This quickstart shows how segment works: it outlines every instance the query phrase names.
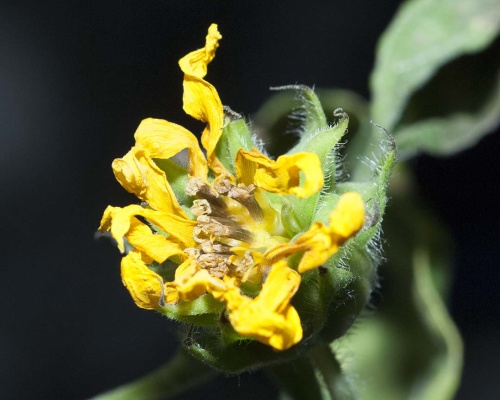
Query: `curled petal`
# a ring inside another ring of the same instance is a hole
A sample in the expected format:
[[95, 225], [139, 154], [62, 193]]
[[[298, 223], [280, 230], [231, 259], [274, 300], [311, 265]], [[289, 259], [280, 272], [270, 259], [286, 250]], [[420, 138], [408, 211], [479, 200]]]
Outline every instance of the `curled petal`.
[[345, 240], [357, 233], [362, 227], [364, 223], [364, 203], [360, 195], [355, 192], [347, 192], [341, 196], [335, 208], [329, 217], [330, 229], [332, 235], [336, 235]]
[[222, 134], [223, 120], [223, 109], [221, 101], [215, 88], [209, 83], [203, 79], [207, 72], [207, 66], [212, 61], [215, 56], [215, 52], [218, 46], [218, 42], [222, 37], [218, 31], [217, 25], [212, 24], [209, 29], [206, 39], [205, 47], [192, 52], [183, 57], [179, 62], [181, 69], [184, 73], [184, 78], [183, 85], [184, 89], [183, 100], [183, 107], [185, 112], [195, 118], [207, 124], [202, 135], [201, 142], [207, 152], [208, 166], [217, 173], [221, 173], [226, 171], [222, 164], [217, 158], [214, 152], [217, 144]]
[[135, 133], [136, 144], [147, 151], [149, 157], [153, 158], [168, 159], [174, 156], [184, 149], [188, 149], [189, 157], [189, 175], [196, 176], [206, 179], [208, 171], [205, 158], [199, 146], [197, 138], [191, 132], [179, 125], [164, 120], [149, 118], [142, 121]]
[[309, 229], [292, 242], [276, 245], [265, 252], [263, 265], [267, 265], [271, 264], [298, 252], [304, 252], [298, 266], [298, 271], [302, 273], [318, 267], [325, 263], [332, 255], [336, 253], [342, 244], [348, 239], [353, 236], [362, 228], [364, 221], [364, 204], [359, 194], [354, 192], [348, 192], [341, 196], [335, 208], [330, 215], [329, 219], [330, 225], [327, 226], [320, 222], [313, 223]]
[[221, 299], [222, 295], [226, 290], [226, 284], [221, 280], [213, 276], [206, 269], [201, 269], [196, 261], [189, 258], [176, 269], [174, 285], [177, 291], [179, 298], [185, 301], [193, 300], [208, 292], [212, 294], [217, 300]]
[[137, 306], [144, 309], [155, 309], [162, 305], [165, 300], [165, 291], [162, 277], [149, 269], [146, 265], [142, 254], [137, 251], [131, 251], [127, 256], [123, 257], [121, 264], [121, 273], [122, 281], [130, 293]]
[[230, 321], [235, 330], [242, 335], [254, 337], [261, 342], [269, 345], [278, 350], [285, 350], [302, 340], [302, 329], [298, 313], [290, 304], [291, 299], [296, 292], [300, 284], [300, 275], [286, 266], [286, 261], [282, 260], [272, 267], [259, 295], [253, 299], [241, 294], [238, 288], [230, 284], [224, 296], [226, 302]]
[[341, 243], [333, 241], [328, 227], [318, 221], [312, 225], [310, 229], [294, 241], [295, 245], [300, 247], [305, 250], [298, 266], [298, 271], [302, 273], [318, 267], [325, 263], [331, 256], [337, 252]]
[[207, 73], [207, 66], [212, 61], [215, 56], [215, 52], [219, 45], [218, 42], [222, 37], [216, 24], [211, 24], [206, 37], [205, 47], [191, 52], [182, 58], [179, 62], [182, 71], [186, 74], [199, 78], [204, 78]]
[[168, 240], [165, 236], [153, 233], [149, 227], [133, 216], [130, 221], [130, 227], [125, 236], [134, 249], [146, 254], [156, 262], [161, 263], [173, 256], [177, 256], [182, 260], [186, 259], [186, 255], [181, 247], [178, 243]]
[[193, 229], [196, 222], [172, 214], [143, 208], [137, 205], [130, 205], [123, 208], [108, 206], [105, 211], [99, 229], [101, 231], [106, 231], [110, 230], [113, 238], [117, 241], [118, 247], [122, 253], [125, 251], [123, 238], [126, 237], [130, 230], [135, 216], [141, 216], [145, 218], [164, 232], [169, 235], [170, 241], [176, 241], [187, 247], [193, 247], [195, 244], [193, 237]]
[[166, 179], [165, 173], [160, 169], [156, 165], [143, 149], [133, 147], [123, 158], [115, 159], [112, 164], [113, 171], [118, 182], [129, 192], [134, 194], [140, 199], [148, 203], [151, 208], [173, 214], [179, 215], [187, 219], [187, 216], [179, 204], [171, 188]]
[[[316, 154], [305, 152], [281, 156], [275, 161], [270, 159], [255, 148], [250, 152], [240, 149], [237, 154], [236, 159], [236, 169], [238, 181], [247, 185], [253, 184], [269, 192], [281, 194], [293, 194], [300, 198], [307, 197], [321, 190], [323, 183], [323, 175], [319, 158]], [[304, 175], [302, 187], [300, 184], [300, 171]]]
[[316, 268], [328, 260], [328, 258], [338, 250], [338, 246], [336, 246], [332, 243], [331, 236], [327, 227], [322, 222], [315, 222], [308, 230], [292, 242], [279, 244], [267, 250], [264, 254], [265, 261], [262, 265], [268, 265], [276, 262], [281, 259], [284, 259], [296, 253], [304, 252], [298, 267], [298, 271], [302, 273], [310, 269]]

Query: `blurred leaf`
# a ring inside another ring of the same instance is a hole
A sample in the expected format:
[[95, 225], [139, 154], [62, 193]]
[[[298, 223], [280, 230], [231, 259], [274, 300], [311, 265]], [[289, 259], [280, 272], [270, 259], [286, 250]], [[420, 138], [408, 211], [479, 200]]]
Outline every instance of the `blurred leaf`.
[[373, 97], [372, 110], [372, 118], [379, 124], [390, 130], [394, 129], [413, 93], [430, 79], [442, 65], [462, 55], [478, 52], [486, 48], [494, 39], [500, 28], [500, 2], [496, 0], [446, 0], [442, 1], [426, 0], [409, 0], [402, 5], [392, 22], [379, 41], [375, 68], [371, 77], [371, 85]]
[[[500, 122], [500, 73], [496, 73], [492, 83], [483, 71], [482, 75], [475, 74], [476, 80], [486, 82], [490, 93], [484, 95], [479, 105], [473, 103], [471, 99], [480, 97], [477, 84], [470, 90], [450, 90], [451, 96], [465, 98], [462, 102], [462, 107], [456, 106], [455, 110], [439, 115], [418, 119], [412, 123], [404, 122], [396, 128], [396, 139], [401, 158], [408, 158], [422, 151], [435, 155], [450, 155], [473, 145], [483, 136], [493, 131]], [[426, 88], [427, 98], [440, 100], [441, 109], [449, 103], [448, 98], [442, 94], [447, 92], [442, 81], [439, 85], [442, 89], [440, 94], [432, 95], [431, 88]], [[417, 101], [411, 101], [407, 114], [416, 114], [420, 112], [419, 108], [426, 107], [423, 105], [427, 102], [429, 111], [435, 109], [430, 101], [425, 101], [423, 94], [419, 105]], [[456, 86], [456, 82], [466, 82], [472, 80], [469, 75], [452, 83]], [[472, 107], [465, 108], [467, 100]], [[495, 50], [500, 51], [500, 46], [497, 46]]]
[[408, 192], [409, 182], [404, 173], [400, 171], [393, 183], [391, 210], [384, 219], [384, 233], [390, 245], [387, 249], [388, 263], [382, 268], [382, 277], [384, 286], [383, 299], [377, 313], [360, 320], [350, 333], [332, 345], [343, 362], [343, 367], [357, 382], [363, 400], [381, 399], [394, 400], [406, 399], [417, 400], [437, 399], [446, 400], [454, 397], [460, 378], [462, 362], [462, 348], [460, 336], [447, 312], [441, 296], [445, 293], [449, 269], [449, 240], [442, 228], [414, 199], [414, 193]]

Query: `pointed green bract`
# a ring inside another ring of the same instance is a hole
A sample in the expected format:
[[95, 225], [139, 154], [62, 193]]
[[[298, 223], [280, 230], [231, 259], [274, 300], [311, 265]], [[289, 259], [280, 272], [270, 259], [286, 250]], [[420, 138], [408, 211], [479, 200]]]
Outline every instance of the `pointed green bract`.
[[[316, 154], [320, 161], [322, 167], [324, 179], [324, 186], [323, 191], [330, 191], [334, 188], [337, 168], [338, 168], [335, 151], [335, 147], [346, 132], [349, 120], [348, 115], [340, 111], [338, 116], [342, 117], [337, 124], [330, 127], [326, 126], [326, 119], [322, 110], [320, 115], [317, 111], [319, 106], [309, 107], [312, 111], [307, 112], [305, 119], [304, 132], [301, 136], [300, 141], [286, 154], [294, 154], [300, 152], [310, 152]], [[302, 230], [306, 229], [311, 223], [321, 193], [317, 193], [305, 199], [299, 199], [295, 197], [290, 197], [285, 200], [286, 206], [283, 211], [283, 219], [291, 219], [296, 220]], [[315, 105], [320, 104], [319, 100], [310, 88], [308, 92], [308, 101]], [[322, 121], [315, 124], [309, 121], [316, 117]], [[309, 109], [305, 107], [306, 111]]]
[[220, 161], [221, 161], [227, 170], [234, 174], [236, 173], [235, 168], [235, 162], [236, 155], [239, 149], [250, 151], [252, 147], [257, 147], [252, 137], [250, 130], [242, 116], [230, 114], [230, 117], [226, 117], [225, 121], [226, 125], [223, 129], [223, 133], [217, 144], [215, 152]]

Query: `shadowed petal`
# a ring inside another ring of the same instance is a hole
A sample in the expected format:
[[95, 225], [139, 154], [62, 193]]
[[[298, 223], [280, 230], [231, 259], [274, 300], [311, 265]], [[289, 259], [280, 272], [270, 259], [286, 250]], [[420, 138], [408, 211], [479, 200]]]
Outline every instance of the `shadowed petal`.
[[112, 164], [113, 171], [118, 182], [129, 192], [134, 194], [140, 199], [146, 202], [153, 209], [181, 216], [187, 219], [187, 216], [179, 204], [171, 188], [166, 179], [165, 173], [159, 168], [156, 165], [143, 149], [133, 147], [123, 158], [115, 159]]
[[131, 251], [127, 256], [123, 257], [121, 264], [121, 271], [122, 281], [130, 293], [137, 306], [144, 309], [157, 309], [165, 299], [161, 299], [165, 294], [163, 287], [163, 280], [160, 275], [148, 269], [140, 252], [135, 251]]
[[187, 247], [193, 247], [195, 244], [193, 237], [193, 229], [196, 222], [177, 216], [178, 215], [143, 208], [137, 205], [130, 205], [123, 208], [108, 206], [105, 211], [99, 229], [101, 231], [106, 231], [110, 230], [113, 238], [117, 241], [118, 247], [123, 254], [124, 250], [124, 239], [130, 230], [134, 216], [141, 216], [145, 218], [160, 229], [166, 234], [170, 235], [169, 238], [173, 241], [177, 241]]
[[189, 167], [188, 171], [191, 176], [198, 176], [206, 181], [208, 170], [206, 160], [199, 146], [197, 138], [190, 132], [181, 126], [164, 120], [149, 118], [142, 121], [135, 133], [136, 145], [145, 149], [151, 158], [169, 159], [177, 154], [184, 149], [188, 149], [189, 155]]
[[[321, 190], [323, 183], [323, 175], [320, 162], [318, 156], [312, 153], [299, 153], [280, 156], [275, 162], [254, 148], [250, 152], [240, 149], [237, 154], [235, 163], [238, 181], [247, 185], [254, 184], [258, 187], [267, 191], [280, 194], [293, 194], [300, 198], [307, 197]], [[304, 181], [302, 186], [300, 186], [300, 172], [304, 173]]]
[[286, 261], [282, 260], [272, 267], [259, 295], [253, 299], [241, 294], [238, 288], [234, 285], [230, 286], [224, 295], [231, 323], [235, 330], [242, 335], [254, 337], [261, 342], [269, 345], [278, 350], [284, 350], [299, 342], [302, 338], [302, 329], [298, 313], [290, 304], [291, 299], [299, 287], [301, 279], [299, 274], [287, 267]]

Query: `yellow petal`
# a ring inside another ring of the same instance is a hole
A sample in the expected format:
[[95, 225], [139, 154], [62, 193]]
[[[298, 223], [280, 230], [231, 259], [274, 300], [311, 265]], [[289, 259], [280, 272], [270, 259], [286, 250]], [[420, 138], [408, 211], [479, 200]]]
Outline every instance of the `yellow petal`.
[[186, 74], [200, 78], [204, 78], [207, 73], [207, 66], [212, 61], [215, 56], [215, 52], [219, 45], [218, 42], [222, 37], [216, 24], [211, 24], [207, 33], [205, 47], [191, 52], [182, 58], [179, 62], [182, 71]]
[[218, 42], [222, 37], [218, 31], [217, 25], [212, 24], [209, 29], [206, 39], [205, 47], [192, 52], [183, 57], [179, 62], [181, 69], [184, 73], [184, 82], [183, 107], [186, 113], [197, 119], [207, 123], [207, 125], [202, 135], [201, 142], [207, 152], [208, 166], [218, 174], [222, 173], [226, 171], [222, 164], [217, 158], [214, 152], [216, 146], [222, 134], [223, 120], [224, 116], [222, 104], [216, 89], [209, 83], [203, 79], [207, 72], [207, 66], [212, 61], [215, 56], [215, 52], [218, 46]]
[[118, 247], [123, 254], [124, 250], [124, 238], [129, 233], [134, 216], [141, 216], [145, 218], [164, 232], [172, 236], [172, 241], [178, 241], [186, 247], [191, 247], [196, 246], [193, 237], [193, 228], [196, 222], [177, 216], [178, 215], [143, 208], [137, 205], [130, 205], [123, 208], [107, 206], [101, 222], [100, 231], [105, 231], [110, 230], [113, 238], [117, 241]]
[[340, 244], [332, 240], [332, 236], [328, 228], [324, 224], [317, 222], [312, 225], [310, 229], [294, 241], [295, 244], [303, 247], [305, 251], [298, 265], [298, 271], [302, 273], [318, 267], [325, 263], [330, 257], [338, 251]]
[[175, 284], [180, 299], [187, 301], [193, 300], [199, 297], [208, 291], [217, 299], [220, 299], [222, 294], [226, 291], [226, 284], [221, 280], [213, 276], [205, 269], [201, 269], [196, 261], [189, 258], [176, 269], [174, 285]]
[[162, 277], [149, 269], [145, 263], [140, 252], [136, 251], [131, 251], [127, 256], [123, 257], [121, 264], [121, 271], [122, 281], [128, 290], [137, 306], [144, 309], [156, 309], [163, 303], [165, 294]]
[[98, 231], [102, 233], [107, 232], [110, 230], [112, 221], [112, 215], [115, 207], [111, 206], [108, 206], [105, 210], [101, 219]]
[[199, 146], [197, 138], [190, 132], [181, 126], [164, 120], [149, 118], [142, 121], [135, 133], [136, 145], [145, 149], [151, 158], [169, 159], [177, 154], [184, 149], [188, 149], [189, 157], [189, 175], [199, 177], [206, 180], [208, 171], [206, 160]]
[[129, 192], [134, 194], [140, 199], [148, 203], [151, 208], [173, 214], [176, 214], [187, 219], [187, 216], [179, 204], [171, 188], [166, 179], [165, 173], [160, 169], [156, 165], [143, 149], [133, 147], [123, 158], [114, 160], [112, 164], [113, 171], [118, 182]]
[[[319, 159], [316, 154], [305, 152], [281, 156], [275, 161], [270, 159], [255, 148], [250, 152], [240, 149], [237, 154], [236, 159], [236, 171], [239, 182], [247, 185], [253, 184], [269, 192], [281, 194], [293, 194], [300, 198], [307, 197], [321, 190], [323, 186], [323, 175]], [[300, 186], [300, 171], [304, 176], [304, 181], [302, 186]]]
[[364, 223], [364, 204], [360, 195], [355, 192], [347, 192], [341, 196], [335, 208], [329, 217], [330, 229], [331, 233], [345, 239], [351, 237], [361, 229]]
[[134, 249], [146, 254], [155, 261], [161, 263], [173, 256], [178, 256], [182, 261], [187, 257], [180, 245], [167, 239], [165, 236], [159, 234], [155, 234], [151, 231], [150, 227], [140, 221], [133, 216], [130, 221], [130, 227], [125, 236]]
[[302, 329], [299, 315], [290, 304], [291, 299], [300, 285], [300, 275], [286, 266], [286, 262], [282, 260], [273, 266], [259, 295], [253, 299], [241, 294], [236, 286], [229, 286], [227, 291], [224, 295], [229, 313], [230, 322], [236, 331], [242, 335], [254, 337], [261, 342], [269, 345], [278, 350], [285, 350], [302, 340]]
[[264, 253], [263, 257], [265, 261], [261, 264], [264, 266], [274, 263], [281, 259], [285, 259], [295, 253], [304, 252], [298, 267], [299, 272], [301, 273], [319, 266], [328, 260], [328, 258], [338, 250], [338, 247], [332, 242], [330, 233], [327, 227], [321, 222], [314, 222], [309, 229], [292, 242], [279, 244], [269, 249]]

